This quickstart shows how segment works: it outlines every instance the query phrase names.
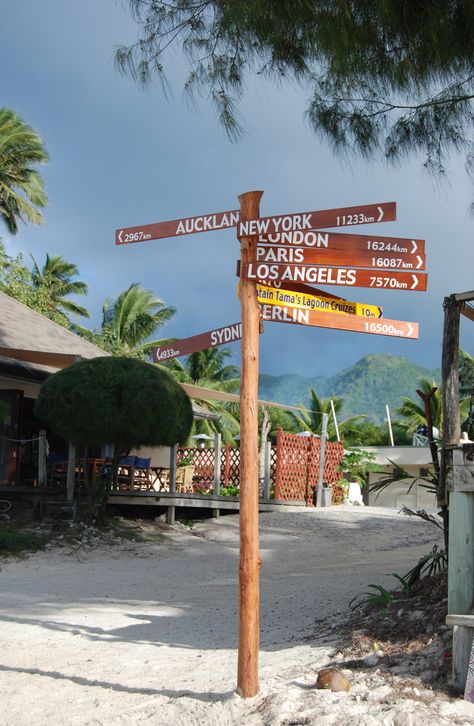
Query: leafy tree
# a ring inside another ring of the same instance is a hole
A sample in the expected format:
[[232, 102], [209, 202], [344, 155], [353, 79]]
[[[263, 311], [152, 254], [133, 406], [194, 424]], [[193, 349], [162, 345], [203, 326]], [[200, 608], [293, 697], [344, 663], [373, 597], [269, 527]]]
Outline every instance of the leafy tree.
[[446, 156], [452, 151], [465, 151], [468, 171], [474, 162], [472, 146], [474, 79], [471, 60], [474, 56], [474, 4], [465, 0], [426, 0], [422, 3], [405, 0], [348, 0], [336, 3], [328, 0], [295, 0], [289, 3], [261, 0], [252, 2], [220, 0], [176, 0], [158, 1], [128, 0], [132, 14], [138, 26], [138, 38], [132, 45], [120, 47], [116, 54], [116, 65], [121, 72], [130, 74], [141, 86], [147, 86], [157, 77], [165, 84], [164, 64], [169, 47], [181, 45], [191, 67], [184, 88], [191, 93], [204, 90], [217, 110], [218, 117], [231, 139], [238, 139], [242, 133], [237, 107], [251, 73], [263, 74], [271, 80], [297, 82], [310, 93], [307, 115], [314, 130], [328, 138], [337, 150], [359, 152], [364, 157], [380, 153], [394, 163], [411, 152], [424, 154], [426, 168], [443, 174]]
[[88, 287], [86, 282], [71, 279], [79, 273], [76, 265], [66, 260], [61, 255], [50, 257], [48, 253], [42, 269], [31, 254], [34, 265], [31, 275], [32, 286], [38, 290], [42, 290], [49, 301], [49, 306], [51, 310], [65, 315], [72, 314], [89, 318], [90, 314], [85, 308], [66, 298], [70, 295], [86, 295]]
[[147, 340], [157, 329], [168, 321], [175, 314], [175, 308], [165, 305], [161, 299], [154, 297], [153, 293], [144, 289], [137, 283], [132, 283], [127, 290], [123, 291], [116, 299], [107, 299], [104, 303], [102, 313], [102, 321], [100, 329], [91, 331], [77, 325], [72, 326], [73, 330], [105, 350], [115, 355], [135, 357], [145, 360], [149, 358], [149, 352], [151, 347], [168, 343], [169, 339], [155, 340], [151, 341]]
[[[314, 434], [321, 435], [322, 429], [323, 413], [328, 414], [328, 439], [335, 438], [336, 434], [334, 419], [332, 414], [331, 399], [320, 399], [314, 389], [310, 388], [310, 402], [308, 411], [301, 410], [300, 414], [288, 410], [288, 415], [296, 429], [309, 431]], [[344, 437], [345, 427], [365, 418], [365, 416], [358, 415], [349, 418], [342, 422], [338, 422], [338, 426], [341, 437]], [[335, 397], [332, 399], [336, 415], [341, 411], [344, 402], [342, 398]]]
[[42, 223], [42, 217], [39, 210], [47, 204], [47, 197], [44, 191], [42, 178], [33, 165], [46, 162], [49, 158], [42, 140], [35, 130], [25, 123], [21, 119], [15, 112], [6, 108], [0, 108], [0, 217], [11, 234], [17, 234], [19, 220], [30, 222], [37, 224]]
[[29, 269], [25, 264], [21, 253], [15, 257], [11, 257], [5, 252], [5, 248], [0, 241], [0, 290], [6, 294], [64, 327], [68, 327], [69, 321], [65, 314], [56, 309], [51, 307], [49, 294], [45, 287], [34, 287], [32, 283], [31, 273]]
[[[52, 375], [42, 386], [35, 407], [35, 415], [46, 423], [55, 433], [72, 442], [79, 448], [100, 447], [107, 444], [115, 445], [111, 472], [117, 472], [118, 461], [129, 453], [132, 448], [143, 446], [169, 446], [186, 441], [191, 429], [193, 418], [192, 406], [189, 398], [179, 385], [165, 372], [153, 365], [129, 358], [100, 357], [91, 360], [81, 361]], [[104, 482], [101, 492], [101, 513], [104, 514], [111, 478]]]

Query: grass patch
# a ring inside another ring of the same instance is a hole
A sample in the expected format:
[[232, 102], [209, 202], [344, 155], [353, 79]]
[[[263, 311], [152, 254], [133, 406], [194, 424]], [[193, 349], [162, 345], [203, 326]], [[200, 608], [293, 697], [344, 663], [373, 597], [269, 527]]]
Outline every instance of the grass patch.
[[43, 549], [49, 538], [47, 536], [18, 530], [10, 526], [0, 526], [0, 556], [11, 555], [9, 554], [17, 555], [26, 552], [34, 552]]

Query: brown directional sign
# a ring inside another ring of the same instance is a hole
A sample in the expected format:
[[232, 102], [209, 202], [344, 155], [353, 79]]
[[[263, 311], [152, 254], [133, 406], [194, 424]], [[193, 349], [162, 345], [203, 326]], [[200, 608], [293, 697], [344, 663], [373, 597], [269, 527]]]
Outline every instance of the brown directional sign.
[[117, 229], [115, 233], [115, 244], [118, 245], [141, 242], [151, 240], [185, 235], [194, 233], [211, 231], [237, 226], [239, 219], [239, 210], [215, 213], [199, 216], [191, 217], [145, 225], [133, 227]]
[[305, 231], [297, 230], [293, 231], [273, 234], [260, 234], [257, 242], [275, 245], [283, 245], [307, 248], [316, 248], [337, 249], [355, 252], [365, 252], [375, 254], [384, 253], [392, 253], [408, 255], [415, 258], [425, 253], [425, 239], [402, 238], [387, 236], [354, 234], [313, 230]]
[[174, 343], [152, 348], [153, 360], [156, 363], [162, 363], [168, 360], [212, 347], [230, 343], [241, 339], [242, 335], [242, 324], [239, 322], [184, 339], [179, 340]]
[[342, 227], [363, 224], [393, 221], [396, 217], [396, 203], [390, 202], [324, 210], [266, 217], [242, 221], [238, 226], [238, 237], [280, 233], [295, 231], [303, 231], [319, 229], [326, 227]]
[[266, 321], [305, 325], [387, 336], [411, 339], [419, 339], [419, 328], [418, 323], [385, 319], [378, 320], [350, 315], [341, 315], [329, 313], [322, 313], [318, 311], [284, 306], [279, 307], [274, 305], [259, 304], [262, 319]]
[[404, 253], [366, 252], [357, 252], [338, 249], [319, 249], [295, 247], [258, 245], [256, 255], [257, 261], [262, 262], [301, 264], [316, 264], [339, 265], [377, 269], [392, 270], [425, 270], [425, 255], [412, 256]]
[[246, 264], [241, 266], [241, 277], [250, 280], [265, 284], [269, 281], [281, 281], [286, 288], [288, 282], [302, 282], [306, 283], [358, 287], [364, 287], [381, 289], [415, 291], [425, 291], [427, 287], [427, 274], [422, 272], [391, 272], [354, 269], [350, 267], [327, 267], [312, 265], [305, 266], [272, 264], [255, 262]]

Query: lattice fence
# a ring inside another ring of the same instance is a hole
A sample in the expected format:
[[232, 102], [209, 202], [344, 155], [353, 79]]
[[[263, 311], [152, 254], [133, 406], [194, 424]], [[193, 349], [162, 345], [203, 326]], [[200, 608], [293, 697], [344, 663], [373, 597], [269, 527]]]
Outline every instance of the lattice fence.
[[[314, 493], [318, 484], [320, 455], [320, 439], [313, 436], [309, 437], [301, 437], [297, 435], [283, 432], [280, 428], [277, 439], [277, 455], [275, 493], [275, 498], [288, 501], [304, 501], [309, 506], [314, 506]], [[338, 442], [326, 442], [323, 482], [335, 485], [338, 481], [341, 475], [336, 471], [343, 457], [343, 444]]]
[[[184, 447], [177, 450], [177, 465], [185, 463], [195, 466], [195, 476], [206, 481], [213, 481], [214, 477], [215, 448], [202, 448]], [[230, 484], [239, 484], [240, 476], [240, 448], [229, 445], [222, 446], [221, 453], [221, 482], [222, 486], [226, 487]], [[277, 455], [276, 447], [272, 447], [271, 451], [270, 470], [270, 481], [271, 485], [275, 485]]]

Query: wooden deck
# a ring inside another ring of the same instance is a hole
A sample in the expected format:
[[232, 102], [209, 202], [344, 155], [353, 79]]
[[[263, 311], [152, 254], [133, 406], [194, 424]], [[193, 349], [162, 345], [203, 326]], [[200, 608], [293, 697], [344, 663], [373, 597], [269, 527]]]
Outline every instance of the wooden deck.
[[[169, 492], [112, 490], [109, 496], [108, 505], [116, 507], [148, 507], [165, 509], [168, 523], [174, 522], [176, 509], [197, 509], [210, 511], [214, 517], [219, 516], [220, 511], [231, 511], [238, 512], [240, 507], [239, 497], [194, 494], [174, 493]], [[64, 502], [65, 498], [65, 491], [57, 487], [36, 487], [17, 485], [13, 486], [0, 486], [0, 498], [40, 503], [45, 505]], [[304, 502], [289, 502], [259, 499], [259, 512], [269, 512], [289, 504], [300, 504], [304, 506]]]

